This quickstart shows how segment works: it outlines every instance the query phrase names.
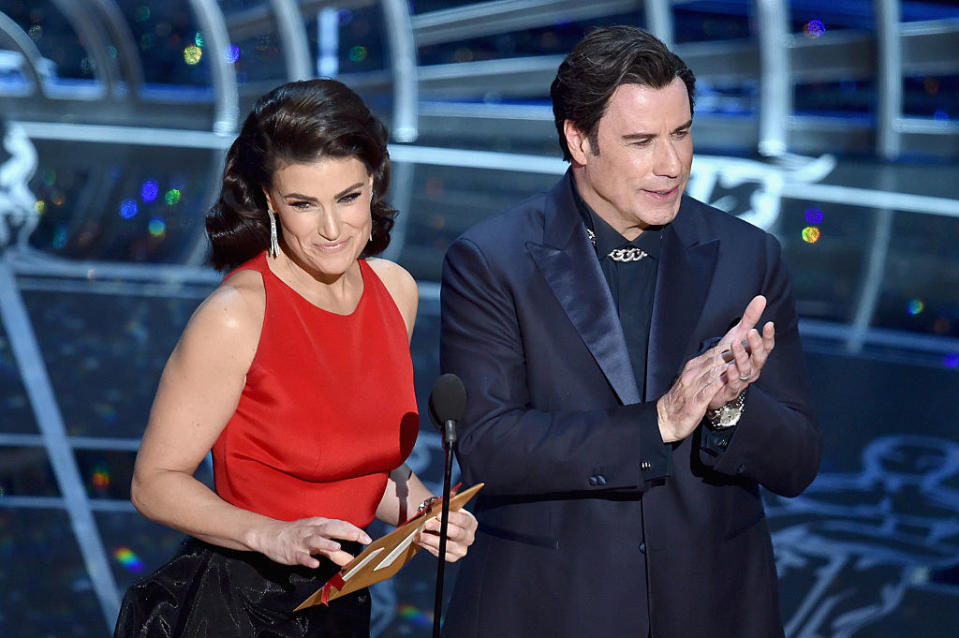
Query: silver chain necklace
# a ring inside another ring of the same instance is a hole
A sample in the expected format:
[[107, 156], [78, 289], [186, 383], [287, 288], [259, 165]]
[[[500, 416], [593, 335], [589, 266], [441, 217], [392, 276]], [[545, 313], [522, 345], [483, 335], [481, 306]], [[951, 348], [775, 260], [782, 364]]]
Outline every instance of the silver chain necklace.
[[[614, 261], [624, 263], [633, 262], [637, 262], [648, 256], [646, 252], [637, 247], [624, 248], [614, 249], [608, 253], [609, 258]], [[595, 233], [592, 229], [586, 228], [587, 234], [590, 241], [596, 247], [596, 237]]]

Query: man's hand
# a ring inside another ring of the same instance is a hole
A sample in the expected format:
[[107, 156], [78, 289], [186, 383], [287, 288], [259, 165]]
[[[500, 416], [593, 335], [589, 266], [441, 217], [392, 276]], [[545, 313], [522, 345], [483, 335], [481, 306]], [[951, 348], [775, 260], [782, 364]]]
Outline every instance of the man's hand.
[[739, 396], [749, 385], [757, 380], [768, 357], [775, 345], [775, 329], [772, 322], [767, 322], [762, 328], [762, 335], [755, 327], [761, 316], [766, 304], [766, 298], [760, 295], [753, 298], [746, 308], [740, 321], [727, 333], [716, 347], [722, 350], [724, 358], [729, 364], [722, 374], [723, 386], [709, 402], [709, 409], [716, 409]]
[[763, 326], [763, 335], [754, 328], [766, 306], [766, 298], [760, 295], [751, 300], [738, 323], [726, 333], [717, 346], [688, 361], [678, 379], [666, 394], [657, 401], [659, 429], [664, 442], [681, 441], [692, 433], [704, 417], [707, 408], [717, 408], [734, 399], [750, 384], [759, 378], [760, 372], [775, 344], [773, 323], [769, 322]]

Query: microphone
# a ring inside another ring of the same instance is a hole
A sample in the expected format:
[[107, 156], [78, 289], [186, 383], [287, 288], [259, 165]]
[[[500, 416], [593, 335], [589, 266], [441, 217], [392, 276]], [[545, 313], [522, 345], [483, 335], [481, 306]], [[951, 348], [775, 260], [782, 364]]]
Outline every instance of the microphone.
[[444, 474], [439, 545], [439, 555], [434, 604], [433, 638], [439, 638], [442, 607], [445, 559], [446, 551], [453, 447], [456, 442], [456, 424], [462, 417], [465, 410], [467, 397], [465, 388], [460, 378], [454, 374], [447, 373], [440, 376], [435, 382], [428, 401], [428, 409], [431, 420], [442, 436], [444, 453]]
[[456, 423], [461, 419], [465, 409], [467, 397], [465, 388], [460, 378], [454, 374], [447, 373], [440, 376], [435, 382], [428, 401], [428, 410], [431, 421], [443, 437], [444, 447], [456, 443]]

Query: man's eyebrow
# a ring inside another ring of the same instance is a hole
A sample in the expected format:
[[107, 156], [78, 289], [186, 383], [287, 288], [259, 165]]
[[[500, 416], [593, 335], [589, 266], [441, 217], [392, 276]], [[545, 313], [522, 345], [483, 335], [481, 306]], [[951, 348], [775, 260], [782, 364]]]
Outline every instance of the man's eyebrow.
[[636, 133], [626, 134], [622, 136], [622, 139], [626, 141], [642, 140], [649, 139], [655, 137], [655, 134], [651, 133]]
[[[621, 139], [625, 141], [635, 141], [651, 139], [657, 135], [654, 133], [638, 132], [623, 135]], [[672, 130], [673, 133], [691, 128], [692, 124], [692, 119], [691, 119]]]

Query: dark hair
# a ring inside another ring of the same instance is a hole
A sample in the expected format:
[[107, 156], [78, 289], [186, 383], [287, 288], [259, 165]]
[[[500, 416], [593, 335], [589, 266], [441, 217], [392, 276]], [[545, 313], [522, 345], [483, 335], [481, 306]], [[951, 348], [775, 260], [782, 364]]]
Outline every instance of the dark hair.
[[362, 253], [362, 257], [378, 254], [388, 246], [396, 212], [383, 200], [389, 186], [390, 166], [387, 148], [388, 134], [384, 125], [375, 117], [357, 94], [340, 82], [328, 78], [285, 83], [259, 99], [246, 119], [239, 135], [227, 153], [220, 194], [206, 218], [206, 228], [212, 247], [211, 263], [219, 270], [234, 268], [268, 248], [270, 241], [268, 206], [262, 187], [270, 188], [275, 172], [281, 163], [313, 162], [322, 157], [354, 157], [362, 161], [373, 177], [372, 238]]
[[597, 135], [599, 122], [606, 110], [610, 97], [619, 86], [625, 84], [639, 84], [658, 89], [666, 87], [678, 76], [687, 88], [691, 115], [693, 110], [695, 78], [692, 72], [681, 59], [651, 34], [637, 27], [625, 26], [613, 26], [594, 29], [579, 42], [561, 64], [551, 87], [554, 119], [564, 159], [570, 162], [571, 158], [564, 132], [564, 123], [567, 119], [588, 136], [594, 150], [598, 154]]

